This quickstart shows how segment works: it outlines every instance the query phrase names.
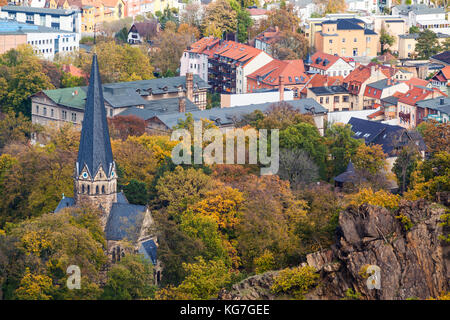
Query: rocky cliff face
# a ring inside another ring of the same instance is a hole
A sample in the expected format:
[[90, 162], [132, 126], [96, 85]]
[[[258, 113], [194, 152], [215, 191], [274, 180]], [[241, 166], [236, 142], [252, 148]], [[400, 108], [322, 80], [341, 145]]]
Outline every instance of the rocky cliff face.
[[[384, 208], [366, 205], [356, 208], [351, 208], [341, 213], [337, 233], [337, 242], [330, 250], [314, 253], [307, 256], [307, 264], [316, 268], [321, 276], [320, 285], [306, 296], [307, 299], [342, 299], [349, 288], [361, 294], [362, 299], [399, 299], [436, 297], [450, 288], [450, 252], [449, 245], [438, 239], [443, 232], [439, 217], [445, 212], [442, 208], [428, 204], [424, 201], [410, 202], [406, 201], [401, 203], [399, 210], [395, 214]], [[230, 292], [221, 294], [221, 298], [244, 299], [274, 298], [267, 295], [274, 273], [270, 276], [258, 275], [259, 279], [264, 279], [265, 294], [259, 296], [257, 287], [252, 291], [252, 283], [255, 277], [249, 278], [234, 286]], [[366, 272], [369, 265], [378, 266], [379, 272], [380, 289], [369, 289], [367, 285], [368, 274]], [[401, 215], [413, 225], [405, 229], [405, 224], [394, 216]], [[242, 287], [245, 287], [245, 295], [239, 294]]]

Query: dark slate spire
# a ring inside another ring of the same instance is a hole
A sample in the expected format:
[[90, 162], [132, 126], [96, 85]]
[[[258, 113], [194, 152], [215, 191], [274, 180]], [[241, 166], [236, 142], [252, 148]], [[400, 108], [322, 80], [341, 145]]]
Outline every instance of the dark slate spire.
[[97, 173], [101, 165], [108, 178], [114, 166], [109, 133], [103, 95], [102, 87], [96, 54], [94, 54], [92, 62], [88, 91], [87, 95], [79, 149], [77, 161], [77, 175], [79, 176], [86, 165], [92, 180]]

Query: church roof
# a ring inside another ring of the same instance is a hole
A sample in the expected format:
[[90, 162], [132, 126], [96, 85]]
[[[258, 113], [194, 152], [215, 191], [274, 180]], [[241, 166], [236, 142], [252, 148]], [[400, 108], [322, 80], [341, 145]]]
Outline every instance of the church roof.
[[335, 177], [334, 180], [337, 182], [343, 183], [350, 182], [356, 182], [357, 178], [358, 178], [355, 171], [354, 166], [351, 160], [350, 160], [348, 165], [346, 171]]
[[74, 206], [75, 205], [75, 201], [74, 198], [68, 197], [64, 197], [63, 195], [63, 197], [60, 201], [58, 205], [54, 211], [56, 213], [65, 208]]
[[140, 219], [143, 218], [141, 214], [145, 212], [145, 206], [140, 205], [136, 205], [125, 203], [119, 203], [117, 202], [112, 205], [109, 217], [106, 226], [105, 230], [106, 236], [106, 240], [113, 240], [117, 241], [119, 240], [126, 239], [133, 240], [133, 233], [139, 232], [140, 224]]
[[145, 258], [149, 259], [152, 263], [154, 265], [156, 265], [157, 261], [157, 246], [154, 241], [151, 239], [146, 241], [142, 242], [139, 248], [139, 253], [143, 254]]
[[84, 115], [79, 149], [77, 161], [77, 174], [79, 175], [86, 165], [92, 180], [101, 166], [109, 178], [114, 164], [112, 152], [104, 102], [103, 93], [98, 64], [96, 55], [94, 54], [93, 59], [87, 96]]

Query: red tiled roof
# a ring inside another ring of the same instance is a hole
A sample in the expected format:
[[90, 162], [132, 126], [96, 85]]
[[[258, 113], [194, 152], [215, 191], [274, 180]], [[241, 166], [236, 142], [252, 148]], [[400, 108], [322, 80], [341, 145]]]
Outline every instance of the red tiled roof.
[[269, 85], [274, 85], [274, 86], [279, 84], [279, 76], [284, 76], [284, 85], [292, 85], [296, 84], [307, 83], [308, 77], [304, 72], [304, 66], [302, 60], [273, 60], [257, 70], [251, 74], [247, 76], [250, 79], [256, 80]]
[[343, 76], [332, 76], [317, 74], [313, 74], [315, 75], [312, 75], [309, 81], [305, 87], [303, 88], [301, 92], [305, 94], [307, 93], [307, 88], [319, 87], [330, 86], [334, 86], [341, 85], [343, 82]]
[[[327, 70], [331, 66], [337, 61], [341, 58], [338, 56], [333, 55], [318, 51], [311, 57], [312, 63], [310, 66], [319, 69], [323, 70]], [[325, 60], [329, 62], [325, 66], [324, 62]]]
[[213, 56], [216, 55], [234, 60], [239, 62], [245, 65], [258, 55], [263, 52], [262, 50], [239, 43], [234, 41], [230, 41], [226, 40], [214, 48], [214, 49], [211, 53]]
[[434, 93], [437, 93], [439, 97], [440, 96], [446, 96], [446, 94], [445, 94], [439, 90], [434, 88], [433, 89], [422, 87], [413, 87], [402, 96], [399, 98], [399, 102], [400, 102], [413, 106], [418, 102], [426, 99], [434, 97]]
[[[382, 115], [385, 113], [381, 110], [379, 110], [367, 116], [370, 120], [371, 119], [375, 118]], [[378, 104], [374, 104], [374, 109], [378, 108], [379, 106]]]
[[209, 37], [205, 37], [190, 45], [188, 49], [184, 51], [195, 53], [203, 53], [208, 55], [208, 56], [212, 55], [212, 50], [215, 46], [219, 44], [220, 40], [219, 38]]
[[63, 64], [62, 69], [64, 72], [72, 74], [74, 76], [87, 78], [87, 75], [80, 69], [72, 65], [64, 65]]
[[276, 41], [279, 37], [281, 35], [281, 31], [278, 30], [280, 29], [276, 26], [277, 27], [270, 27], [256, 36], [255, 39], [257, 39], [263, 42], [268, 43], [272, 43]]
[[422, 86], [426, 87], [429, 83], [429, 81], [421, 79], [414, 77], [413, 76], [410, 80], [404, 81], [407, 85], [412, 86]]

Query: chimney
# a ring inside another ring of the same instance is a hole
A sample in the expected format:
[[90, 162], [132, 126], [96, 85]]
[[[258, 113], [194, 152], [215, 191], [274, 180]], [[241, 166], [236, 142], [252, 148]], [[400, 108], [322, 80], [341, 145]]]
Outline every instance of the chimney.
[[184, 113], [186, 110], [186, 102], [185, 97], [179, 97], [179, 113]]
[[186, 97], [191, 101], [193, 101], [193, 73], [186, 73]]
[[279, 90], [280, 102], [283, 101], [284, 101], [284, 77], [285, 76], [281, 75], [279, 77]]

